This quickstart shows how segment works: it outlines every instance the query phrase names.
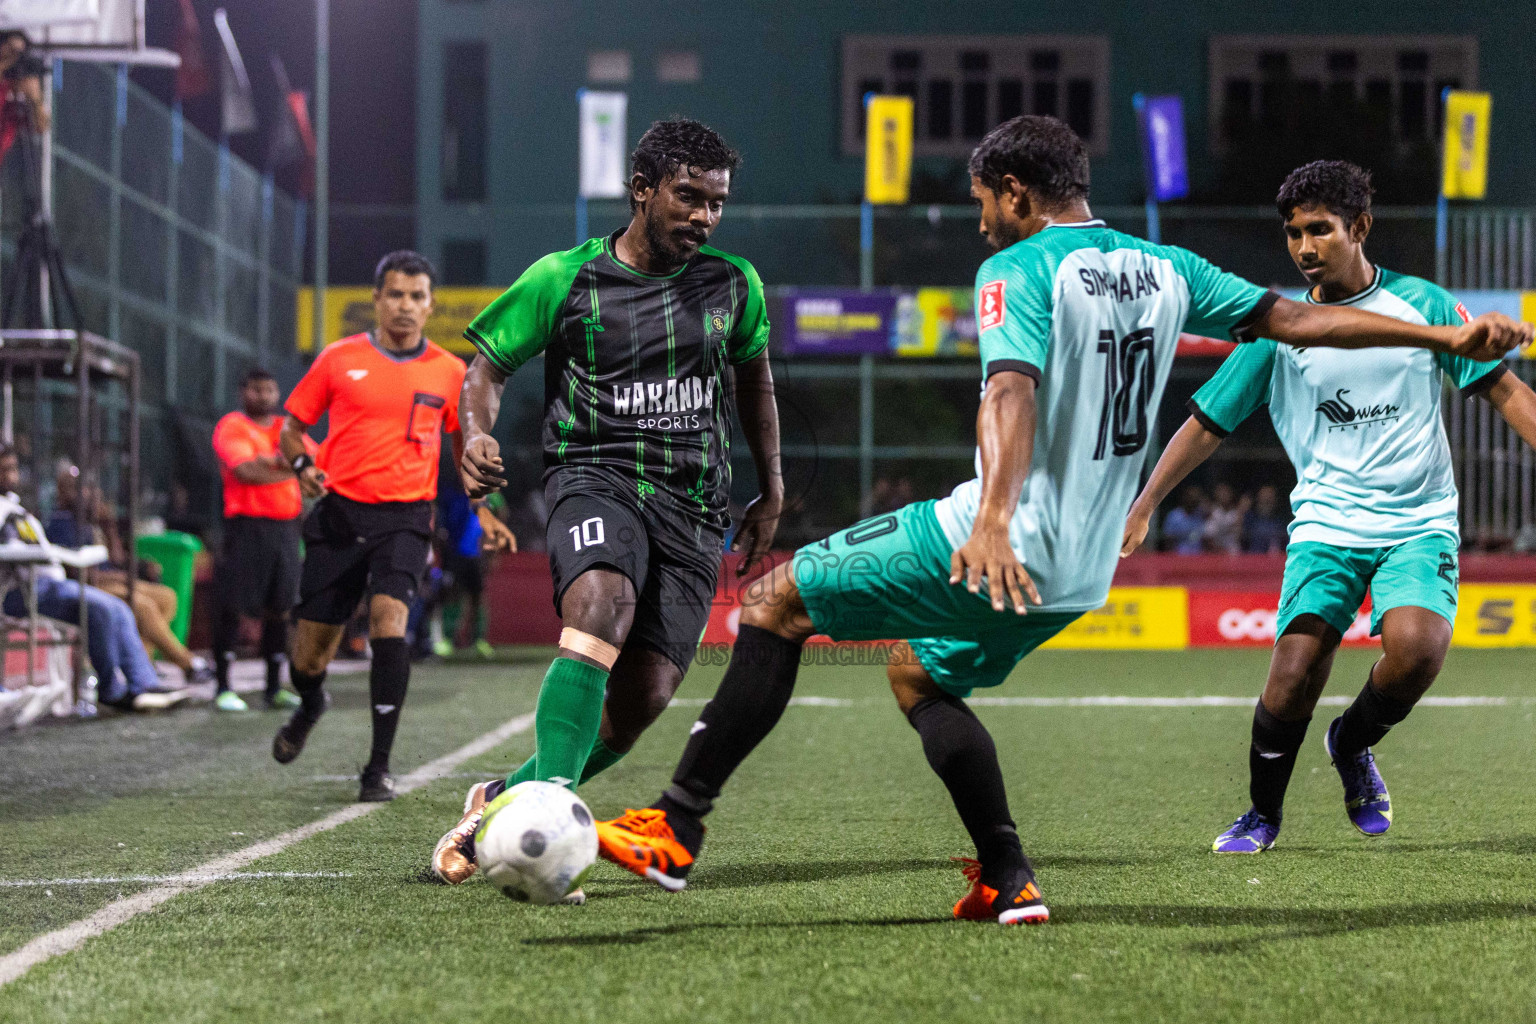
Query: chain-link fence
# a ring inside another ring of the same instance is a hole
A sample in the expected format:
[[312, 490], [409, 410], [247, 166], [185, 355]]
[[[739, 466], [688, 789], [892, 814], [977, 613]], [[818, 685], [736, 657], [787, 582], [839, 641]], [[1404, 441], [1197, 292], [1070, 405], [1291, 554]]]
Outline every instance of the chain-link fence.
[[[209, 440], [214, 419], [234, 407], [239, 379], [251, 366], [264, 365], [290, 385], [300, 369], [294, 347], [295, 296], [302, 264], [305, 207], [273, 187], [272, 181], [201, 134], [129, 80], [125, 68], [59, 61], [53, 72], [52, 196], [56, 234], [82, 317], [78, 326], [123, 343], [140, 353], [143, 377], [143, 462], [147, 510], [193, 519], [215, 519], [216, 483]], [[5, 287], [15, 274], [15, 241], [24, 222], [19, 154], [13, 153], [0, 170], [0, 238], [3, 242]], [[68, 408], [18, 412], [18, 422], [41, 423], [42, 437], [24, 439], [39, 451], [38, 465], [47, 465], [54, 432], [68, 430]], [[38, 480], [38, 496], [47, 502], [48, 480]]]
[[[878, 359], [775, 359], [789, 509], [779, 535], [780, 544], [796, 544], [824, 536], [866, 514], [916, 499], [941, 496], [970, 476], [980, 370], [973, 359]], [[860, 208], [855, 205], [765, 206], [731, 205], [711, 243], [750, 258], [773, 293], [784, 286], [858, 286]], [[1525, 534], [1536, 545], [1536, 469], [1530, 452], [1484, 402], [1465, 403], [1454, 397], [1447, 399], [1448, 427], [1462, 487], [1467, 539], [1495, 548]], [[969, 286], [988, 251], [977, 233], [977, 212], [970, 206], [883, 207], [875, 212], [873, 264], [876, 287]], [[1298, 291], [1302, 284], [1289, 258], [1275, 210], [1265, 207], [1168, 207], [1161, 212], [1163, 241], [1183, 245], [1254, 281]], [[1449, 235], [1449, 284], [1456, 289], [1536, 288], [1532, 211], [1469, 208], [1452, 212]], [[1272, 484], [1282, 497], [1295, 485], [1294, 472], [1265, 415], [1255, 415], [1192, 479], [1207, 489], [1226, 482], [1244, 494]], [[1395, 270], [1432, 279], [1436, 276], [1435, 210], [1427, 207], [1378, 207], [1369, 245], [1371, 258]], [[531, 365], [508, 392], [504, 442], [522, 471], [514, 473], [514, 491], [537, 509], [540, 458], [537, 424], [542, 402], [542, 370]], [[1186, 417], [1185, 402], [1219, 365], [1219, 358], [1202, 357], [1177, 360], [1158, 418], [1150, 462]], [[755, 494], [755, 473], [740, 436], [732, 447], [737, 507]], [[570, 223], [569, 207], [521, 207], [517, 219], [536, 231]], [[616, 230], [629, 219], [623, 203], [592, 203], [589, 212], [591, 234]], [[1142, 236], [1147, 225], [1142, 207], [1094, 207], [1114, 227]], [[1517, 364], [1516, 371], [1528, 381], [1536, 366]], [[774, 320], [783, 324], [783, 304], [771, 305]], [[527, 526], [539, 530], [537, 514], [528, 514]]]

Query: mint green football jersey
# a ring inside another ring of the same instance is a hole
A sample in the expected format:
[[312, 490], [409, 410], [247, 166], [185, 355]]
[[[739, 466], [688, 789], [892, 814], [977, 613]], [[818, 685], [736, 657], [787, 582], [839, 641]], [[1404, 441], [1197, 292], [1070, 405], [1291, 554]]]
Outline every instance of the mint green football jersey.
[[[1415, 348], [1362, 349], [1295, 348], [1266, 339], [1234, 351], [1191, 401], [1191, 412], [1206, 428], [1224, 436], [1266, 402], [1274, 425], [1299, 480], [1291, 496], [1294, 519], [1289, 530], [1292, 542], [1310, 541], [1357, 548], [1388, 547], [1440, 532], [1459, 539], [1457, 490], [1442, 416], [1443, 376], [1468, 395], [1490, 388], [1506, 370], [1500, 362], [1478, 362]], [[1453, 296], [1431, 282], [1378, 268], [1371, 286], [1341, 303], [1418, 324], [1459, 326], [1469, 318]]]
[[[984, 380], [1001, 371], [1021, 371], [1037, 380], [1037, 413], [1032, 464], [1010, 523], [1010, 545], [1034, 579], [1046, 611], [1084, 611], [1103, 606], [1116, 567], [1125, 518], [1139, 484], [1149, 433], [1183, 331], [1249, 341], [1249, 328], [1275, 300], [1274, 294], [1221, 270], [1188, 250], [1153, 244], [1093, 221], [1050, 227], [990, 257], [978, 271], [975, 303]], [[977, 452], [977, 478], [963, 484], [934, 507], [949, 544], [958, 549], [968, 539], [979, 503], [981, 462]]]

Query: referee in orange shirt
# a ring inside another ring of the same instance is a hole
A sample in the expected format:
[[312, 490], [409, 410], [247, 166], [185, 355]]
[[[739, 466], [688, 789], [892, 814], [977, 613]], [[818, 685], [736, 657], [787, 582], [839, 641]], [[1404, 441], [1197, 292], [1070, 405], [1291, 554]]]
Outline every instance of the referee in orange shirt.
[[[299, 484], [278, 446], [283, 420], [277, 415], [280, 393], [272, 373], [258, 368], [250, 370], [241, 381], [242, 408], [224, 415], [213, 430], [213, 446], [221, 467], [224, 513], [222, 548], [216, 571], [213, 649], [217, 682], [216, 708], [225, 711], [245, 711], [245, 702], [230, 689], [229, 676], [241, 615], [262, 618], [261, 651], [266, 667], [265, 703], [269, 708], [292, 709], [300, 703], [293, 693], [280, 689], [282, 667], [288, 647], [288, 617], [298, 597], [300, 561], [298, 520], [303, 510]], [[306, 437], [306, 450], [313, 454], [316, 446]]]
[[[409, 609], [427, 565], [442, 433], [450, 435], [456, 463], [464, 448], [456, 411], [465, 370], [464, 361], [423, 337], [432, 306], [433, 269], [421, 255], [402, 250], [385, 256], [377, 266], [374, 294], [377, 329], [327, 345], [289, 396], [280, 444], [306, 495], [320, 499], [303, 524], [304, 555], [290, 675], [302, 703], [273, 739], [273, 757], [282, 764], [294, 761], [330, 701], [322, 686], [345, 626], [365, 594], [370, 594], [372, 750], [361, 777], [359, 801], [386, 801], [395, 796], [389, 758], [409, 680], [410, 664], [405, 635]], [[482, 506], [478, 515], [492, 546], [509, 546], [511, 533]], [[315, 458], [303, 448], [307, 430], [328, 412], [329, 430]]]

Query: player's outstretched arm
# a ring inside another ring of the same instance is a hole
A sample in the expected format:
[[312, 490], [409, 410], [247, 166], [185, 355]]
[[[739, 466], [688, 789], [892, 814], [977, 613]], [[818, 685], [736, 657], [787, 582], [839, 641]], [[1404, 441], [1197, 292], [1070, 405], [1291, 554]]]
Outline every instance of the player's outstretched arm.
[[1478, 361], [1498, 360], [1511, 350], [1532, 344], [1532, 327], [1499, 313], [1486, 313], [1458, 327], [1418, 325], [1347, 306], [1321, 306], [1280, 298], [1253, 325], [1253, 333], [1298, 347], [1322, 346], [1354, 349], [1376, 347], [1418, 347]]
[[467, 369], [461, 391], [459, 403], [459, 417], [462, 429], [463, 449], [459, 464], [462, 485], [471, 499], [482, 498], [506, 486], [505, 469], [499, 453], [499, 444], [491, 434], [499, 410], [506, 377], [481, 354], [477, 354]]
[[1125, 558], [1139, 548], [1148, 533], [1151, 519], [1157, 508], [1184, 478], [1216, 451], [1223, 438], [1200, 423], [1195, 417], [1190, 417], [1174, 436], [1160, 458], [1144, 488], [1133, 504], [1126, 522], [1120, 555]]
[[1483, 395], [1497, 410], [1529, 447], [1536, 448], [1536, 393], [1523, 381], [1513, 373], [1505, 373]]
[[760, 489], [759, 496], [746, 507], [741, 524], [732, 541], [732, 550], [746, 552], [736, 572], [743, 577], [760, 563], [769, 551], [783, 510], [784, 492], [781, 465], [779, 424], [770, 362], [765, 352], [734, 367], [736, 400], [739, 418], [754, 462]]
[[1021, 371], [1007, 370], [989, 376], [977, 420], [978, 447], [982, 464], [981, 491], [978, 510], [969, 540], [952, 555], [950, 584], [964, 584], [971, 593], [979, 593], [981, 580], [986, 578], [992, 607], [1001, 613], [1006, 601], [1018, 615], [1027, 614], [1026, 600], [1037, 605], [1042, 603], [1034, 584], [1011, 548], [1008, 528], [1031, 464], [1036, 421], [1036, 381]]

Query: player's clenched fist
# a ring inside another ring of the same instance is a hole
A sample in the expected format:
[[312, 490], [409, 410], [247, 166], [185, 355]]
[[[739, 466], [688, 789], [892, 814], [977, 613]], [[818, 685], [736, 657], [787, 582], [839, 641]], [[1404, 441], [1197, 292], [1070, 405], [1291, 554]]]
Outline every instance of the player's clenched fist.
[[505, 471], [499, 452], [499, 443], [489, 434], [479, 434], [466, 443], [460, 467], [462, 484], [469, 497], [473, 499], [482, 498], [506, 486]]
[[1452, 354], [1476, 361], [1489, 361], [1503, 358], [1509, 351], [1529, 346], [1534, 338], [1532, 324], [1512, 320], [1505, 314], [1494, 312], [1480, 315], [1457, 329], [1452, 346]]

